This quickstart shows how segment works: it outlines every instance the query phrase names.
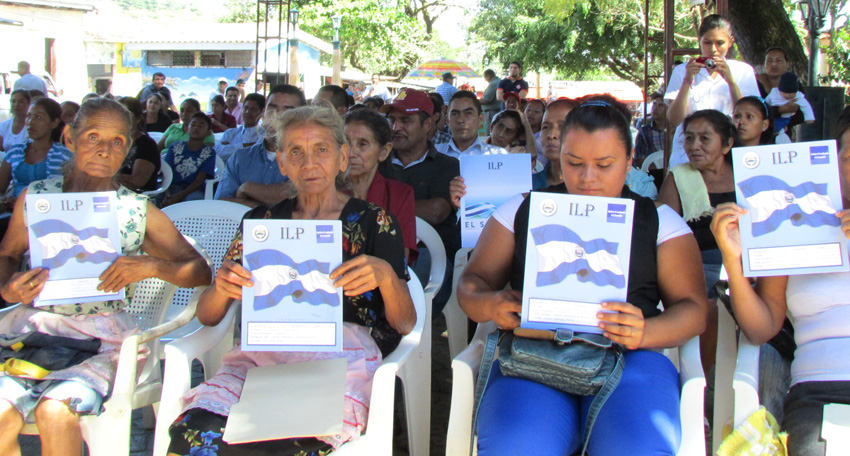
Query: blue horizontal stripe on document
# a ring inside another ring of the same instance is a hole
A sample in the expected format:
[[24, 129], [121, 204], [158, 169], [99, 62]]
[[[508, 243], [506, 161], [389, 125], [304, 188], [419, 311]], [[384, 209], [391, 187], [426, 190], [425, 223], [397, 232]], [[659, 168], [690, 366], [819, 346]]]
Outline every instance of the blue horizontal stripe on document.
[[761, 192], [768, 191], [785, 191], [791, 193], [797, 198], [801, 198], [811, 193], [815, 193], [826, 196], [827, 194], [827, 184], [820, 183], [806, 182], [800, 184], [796, 186], [791, 186], [782, 180], [771, 176], [756, 176], [737, 183], [745, 198], [749, 198]]
[[77, 260], [82, 263], [92, 263], [97, 264], [107, 262], [111, 263], [120, 256], [114, 252], [96, 251], [92, 253], [87, 252], [83, 246], [78, 244], [66, 249], [60, 250], [55, 257], [47, 258], [43, 258], [41, 267], [48, 269], [52, 269], [59, 268], [72, 258], [77, 257]]
[[330, 263], [313, 260], [308, 260], [298, 264], [287, 255], [277, 250], [263, 249], [250, 253], [244, 257], [248, 265], [248, 270], [256, 270], [265, 266], [280, 265], [291, 267], [301, 275], [305, 275], [313, 271], [318, 271], [324, 274], [330, 274]]
[[550, 285], [562, 282], [569, 275], [574, 274], [579, 281], [583, 283], [590, 282], [600, 286], [613, 286], [617, 288], [625, 288], [625, 279], [623, 275], [619, 275], [607, 270], [595, 271], [591, 269], [587, 261], [583, 258], [567, 263], [567, 262], [559, 264], [556, 268], [550, 271], [538, 272], [536, 282], [537, 286], [543, 286]]
[[[798, 204], [791, 204], [783, 209], [772, 212], [768, 218], [760, 222], [752, 222], [752, 235], [756, 237], [770, 233], [778, 229], [782, 222], [790, 220], [793, 226], [798, 226], [806, 225], [814, 227], [818, 227], [826, 225], [833, 226], [840, 226], [841, 222], [839, 218], [834, 214], [821, 211], [817, 211], [811, 214], [804, 213]], [[798, 215], [798, 219], [793, 217]]]
[[273, 307], [280, 303], [285, 297], [290, 296], [295, 303], [307, 303], [313, 305], [317, 305], [326, 304], [335, 307], [339, 305], [339, 297], [338, 293], [331, 293], [327, 291], [319, 289], [311, 292], [306, 290], [300, 281], [293, 279], [290, 283], [277, 286], [265, 295], [255, 296], [254, 301], [254, 310], [261, 310]]
[[108, 239], [108, 229], [102, 228], [91, 227], [80, 230], [78, 230], [71, 225], [63, 221], [55, 219], [46, 219], [31, 225], [30, 227], [38, 238], [49, 234], [58, 233], [70, 233], [75, 235], [82, 240], [92, 237], [99, 237], [104, 239]]
[[548, 224], [533, 228], [531, 232], [535, 245], [539, 246], [549, 242], [557, 241], [564, 242], [569, 242], [581, 246], [588, 255], [599, 251], [605, 251], [613, 255], [617, 255], [618, 243], [606, 241], [605, 239], [595, 239], [588, 241], [584, 241], [573, 231], [561, 225]]

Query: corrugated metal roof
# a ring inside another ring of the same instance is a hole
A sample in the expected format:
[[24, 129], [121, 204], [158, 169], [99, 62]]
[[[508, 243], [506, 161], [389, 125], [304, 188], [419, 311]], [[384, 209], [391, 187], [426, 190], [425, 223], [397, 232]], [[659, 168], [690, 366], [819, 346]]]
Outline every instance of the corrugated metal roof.
[[[253, 23], [232, 24], [224, 23], [191, 23], [184, 23], [179, 27], [164, 27], [160, 25], [153, 29], [143, 27], [137, 29], [143, 31], [126, 40], [126, 43], [137, 45], [143, 44], [190, 43], [255, 43], [257, 36], [257, 25]], [[329, 54], [333, 52], [332, 45], [298, 28], [296, 35], [298, 40], [323, 52]], [[270, 27], [269, 35], [274, 36], [278, 34], [277, 27]], [[281, 40], [285, 41], [287, 31], [283, 30]], [[261, 34], [265, 33], [264, 27], [261, 31]], [[277, 40], [273, 40], [276, 44]]]
[[95, 6], [88, 4], [49, 0], [20, 0], [16, 1], [0, 0], [0, 4], [8, 4], [22, 6], [30, 6], [51, 8], [64, 9], [87, 11], [95, 11]]

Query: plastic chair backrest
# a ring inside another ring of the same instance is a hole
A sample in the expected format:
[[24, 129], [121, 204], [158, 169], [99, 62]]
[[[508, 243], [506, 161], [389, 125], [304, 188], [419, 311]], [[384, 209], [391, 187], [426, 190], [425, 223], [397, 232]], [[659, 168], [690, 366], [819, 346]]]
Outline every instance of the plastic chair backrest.
[[160, 183], [157, 189], [144, 192], [142, 193], [150, 197], [157, 195], [167, 190], [170, 186], [172, 182], [173, 178], [173, 172], [170, 166], [165, 162], [161, 160], [161, 166], [159, 178]]
[[648, 172], [650, 170], [650, 166], [654, 164], [656, 169], [662, 169], [663, 167], [664, 154], [663, 151], [656, 151], [647, 156], [644, 160], [640, 169], [644, 172]]
[[218, 155], [216, 155], [215, 160], [215, 176], [212, 178], [206, 180], [205, 185], [204, 195], [204, 199], [209, 200], [214, 199], [214, 192], [215, 184], [221, 181], [223, 177], [224, 172], [226, 168], [226, 164], [224, 160]]
[[147, 132], [147, 135], [153, 139], [154, 141], [158, 143], [160, 141], [164, 134], [163, 132]]
[[412, 334], [421, 334], [426, 323], [427, 304], [425, 300], [425, 293], [420, 281], [414, 272], [413, 269], [408, 267], [408, 272], [410, 279], [407, 283], [411, 297], [417, 316], [417, 320], [411, 333]]
[[432, 297], [438, 293], [442, 285], [445, 276], [446, 262], [446, 251], [441, 239], [435, 230], [429, 223], [416, 216], [416, 227], [417, 239], [426, 245], [431, 255], [431, 263], [428, 283], [424, 288], [426, 294]]
[[[214, 272], [221, 264], [223, 257], [227, 251], [244, 215], [250, 208], [246, 206], [228, 201], [206, 200], [199, 200], [174, 204], [163, 209], [163, 213], [170, 218], [180, 233], [193, 238], [206, 252], [212, 260]], [[171, 313], [176, 315], [190, 300], [193, 290], [180, 288], [175, 294]]]

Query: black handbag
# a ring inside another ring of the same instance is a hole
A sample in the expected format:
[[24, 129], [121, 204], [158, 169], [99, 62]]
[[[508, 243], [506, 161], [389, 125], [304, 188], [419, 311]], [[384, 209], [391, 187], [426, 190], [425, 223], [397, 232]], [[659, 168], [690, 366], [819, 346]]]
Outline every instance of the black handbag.
[[[786, 317], [780, 330], [774, 337], [770, 339], [767, 343], [774, 347], [783, 358], [789, 361], [793, 361], [796, 348], [794, 336], [794, 329], [789, 319]], [[727, 292], [728, 288], [728, 281], [720, 280], [714, 284], [714, 289], [718, 297], [737, 324], [737, 319], [731, 304], [731, 299]]]
[[64, 369], [78, 364], [90, 358], [98, 353], [102, 342], [98, 339], [77, 339], [61, 336], [57, 336], [36, 332], [23, 335], [0, 335], [0, 363], [5, 366], [12, 366], [16, 361], [25, 361], [27, 366], [34, 365], [37, 371], [45, 375], [44, 371], [54, 371]]

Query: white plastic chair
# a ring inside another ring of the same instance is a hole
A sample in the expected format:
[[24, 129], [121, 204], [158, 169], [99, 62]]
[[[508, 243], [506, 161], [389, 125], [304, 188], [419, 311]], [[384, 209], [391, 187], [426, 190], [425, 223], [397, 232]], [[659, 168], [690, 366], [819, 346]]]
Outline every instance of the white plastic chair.
[[147, 135], [153, 139], [156, 143], [159, 143], [160, 139], [164, 136], [164, 132], [147, 132]]
[[[160, 359], [155, 354], [159, 352], [159, 337], [176, 329], [190, 321], [194, 316], [197, 299], [193, 299], [177, 317], [165, 322], [165, 315], [177, 286], [152, 277], [137, 283], [132, 301], [126, 308], [133, 316], [141, 332], [124, 338], [120, 351], [116, 374], [111, 395], [104, 405], [105, 412], [98, 416], [85, 416], [80, 418], [82, 434], [92, 456], [129, 455], [130, 445], [131, 414], [134, 409], [156, 404], [161, 396], [162, 386]], [[151, 350], [141, 371], [137, 372], [139, 348], [147, 342]], [[211, 264], [210, 258], [195, 241], [186, 236], [187, 241]], [[21, 434], [38, 435], [37, 425], [24, 425]], [[195, 288], [197, 297], [206, 286]]]
[[216, 155], [215, 162], [215, 176], [212, 178], [206, 180], [205, 185], [205, 193], [204, 200], [210, 200], [214, 199], [214, 188], [215, 184], [219, 182], [223, 178], [223, 174], [226, 168], [226, 165], [224, 161], [220, 156]]
[[[382, 363], [376, 372], [373, 381], [367, 428], [357, 441], [348, 442], [333, 454], [342, 455], [367, 455], [388, 456], [392, 455], [393, 431], [393, 415], [395, 399], [395, 379], [397, 375], [406, 385], [411, 379], [406, 377], [406, 366], [417, 361], [418, 346], [425, 342], [424, 330], [431, 323], [426, 319], [427, 303], [421, 284], [413, 272], [409, 270], [411, 278], [408, 285], [417, 315], [417, 320], [413, 330], [403, 337], [399, 345]], [[241, 303], [235, 302], [220, 323], [213, 327], [204, 327], [190, 335], [170, 343], [165, 347], [166, 363], [163, 386], [154, 444], [153, 456], [165, 456], [170, 442], [168, 431], [171, 424], [183, 410], [179, 400], [190, 388], [192, 360], [201, 357], [204, 352], [216, 346], [227, 333], [227, 328], [232, 325]], [[409, 427], [415, 415], [429, 417], [430, 402], [420, 403], [418, 399], [405, 395], [405, 401]], [[411, 455], [426, 455], [416, 446], [414, 435], [410, 434]], [[430, 437], [426, 429], [426, 438]]]
[[[244, 215], [250, 208], [240, 204], [226, 201], [206, 200], [198, 200], [178, 203], [164, 208], [163, 212], [181, 233], [194, 239], [202, 246], [212, 259], [213, 272], [219, 268]], [[205, 374], [208, 379], [218, 370], [221, 356], [232, 347], [232, 337], [223, 339], [221, 346], [204, 358]], [[189, 290], [177, 289], [168, 317], [178, 314], [188, 304], [191, 294]], [[190, 323], [163, 337], [165, 343], [195, 331], [203, 325], [194, 318]]]
[[424, 289], [427, 298], [430, 302], [443, 286], [443, 280], [447, 261], [445, 248], [439, 235], [433, 227], [423, 219], [416, 217], [416, 226], [417, 240], [423, 243], [428, 249], [431, 256], [431, 262], [429, 276], [429, 280]]
[[165, 161], [161, 161], [161, 165], [159, 181], [160, 183], [157, 189], [143, 192], [146, 196], [152, 197], [164, 192], [169, 188], [172, 182], [173, 178], [173, 172], [170, 166]]
[[[452, 361], [453, 378], [452, 383], [451, 410], [449, 420], [446, 447], [446, 456], [470, 455], [474, 436], [472, 427], [474, 394], [474, 390], [487, 336], [497, 328], [493, 322], [478, 325], [472, 343]], [[706, 383], [700, 361], [699, 338], [695, 337], [677, 349], [669, 350], [667, 354], [679, 368], [681, 387], [680, 409], [682, 430], [682, 443], [677, 455], [682, 456], [705, 456], [706, 445], [704, 431], [704, 391]], [[477, 450], [473, 449], [473, 454], [477, 454]]]
[[648, 172], [651, 165], [655, 165], [655, 168], [659, 169], [663, 168], [664, 155], [664, 151], [656, 151], [647, 156], [644, 160], [640, 169], [644, 172]]
[[460, 248], [455, 257], [453, 277], [453, 289], [450, 297], [443, 311], [445, 317], [448, 334], [449, 351], [451, 359], [456, 358], [467, 345], [468, 335], [468, 320], [466, 315], [460, 307], [457, 298], [457, 286], [461, 275], [468, 261], [469, 252], [473, 249], [470, 248]]

